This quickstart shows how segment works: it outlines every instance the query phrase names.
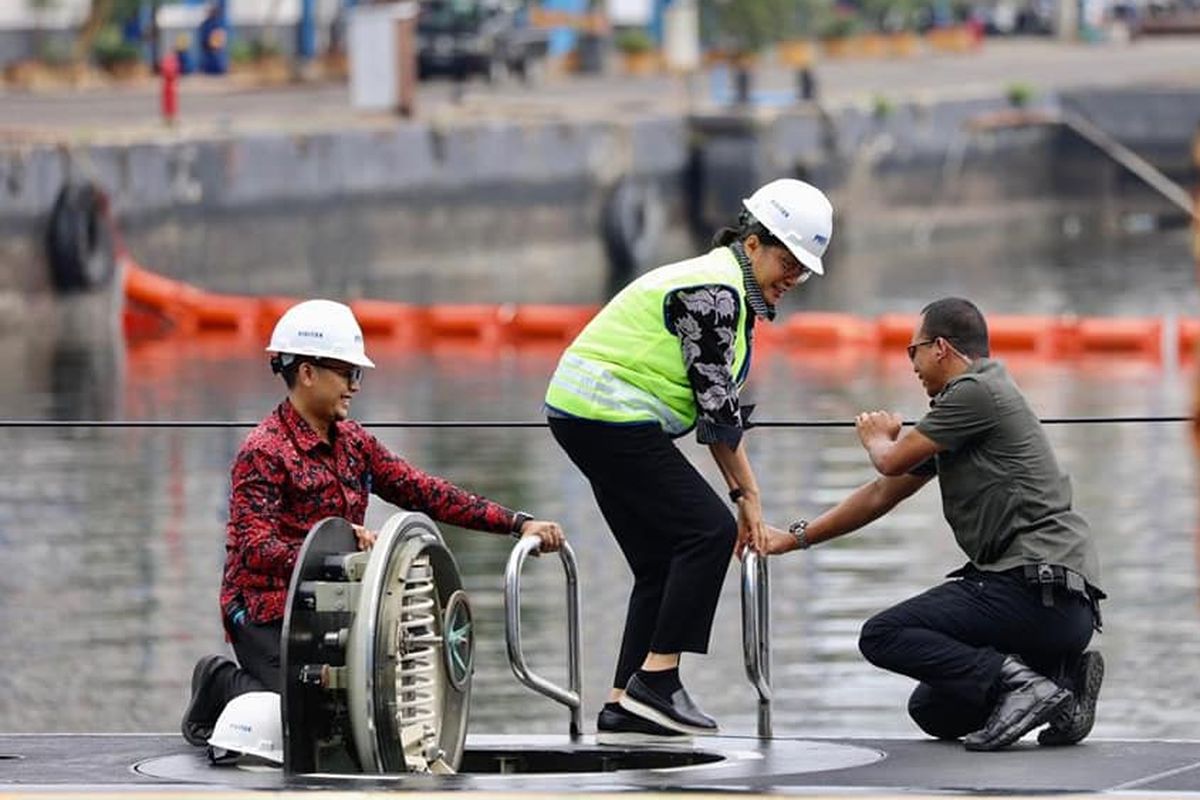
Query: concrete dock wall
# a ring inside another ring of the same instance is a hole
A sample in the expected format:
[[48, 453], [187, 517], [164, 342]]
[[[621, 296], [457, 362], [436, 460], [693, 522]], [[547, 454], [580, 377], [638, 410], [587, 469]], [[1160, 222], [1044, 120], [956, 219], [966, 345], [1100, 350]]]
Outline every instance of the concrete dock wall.
[[[69, 179], [93, 178], [107, 189], [130, 253], [151, 269], [221, 292], [396, 298], [417, 302], [490, 301], [595, 302], [610, 278], [602, 234], [614, 187], [622, 180], [636, 181], [657, 225], [649, 231], [651, 262], [687, 255], [716, 227], [731, 220], [741, 199], [766, 179], [786, 175], [805, 177], [832, 191], [844, 224], [862, 228], [880, 209], [1003, 202], [1052, 195], [1085, 197], [1118, 183], [1094, 152], [1050, 125], [971, 133], [969, 121], [1007, 108], [1003, 97], [870, 108], [800, 108], [682, 117], [649, 116], [604, 122], [556, 120], [467, 121], [451, 124], [409, 123], [306, 134], [248, 133], [208, 139], [176, 139], [69, 146], [46, 144], [0, 145], [0, 289], [13, 293], [45, 292], [49, 285], [41, 240], [47, 214], [60, 187]], [[1047, 108], [1071, 107], [1175, 173], [1185, 170], [1200, 116], [1197, 94], [1114, 92], [1077, 93], [1041, 100]]]

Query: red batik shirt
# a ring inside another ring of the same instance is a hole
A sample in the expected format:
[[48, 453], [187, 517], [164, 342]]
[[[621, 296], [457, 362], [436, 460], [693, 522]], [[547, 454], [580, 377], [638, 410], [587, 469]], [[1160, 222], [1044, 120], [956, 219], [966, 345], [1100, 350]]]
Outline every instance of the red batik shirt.
[[428, 514], [434, 520], [473, 529], [502, 533], [510, 532], [515, 512], [442, 479], [422, 472], [386, 449], [375, 437], [354, 421], [336, 422], [333, 427], [332, 446], [323, 442], [287, 399], [246, 438], [232, 467], [230, 509], [226, 538], [227, 555], [220, 596], [223, 618], [227, 621], [238, 608], [244, 608], [250, 622], [264, 623], [283, 618], [291, 573], [305, 536], [313, 525], [326, 517], [337, 516], [362, 525], [371, 492], [399, 507]]

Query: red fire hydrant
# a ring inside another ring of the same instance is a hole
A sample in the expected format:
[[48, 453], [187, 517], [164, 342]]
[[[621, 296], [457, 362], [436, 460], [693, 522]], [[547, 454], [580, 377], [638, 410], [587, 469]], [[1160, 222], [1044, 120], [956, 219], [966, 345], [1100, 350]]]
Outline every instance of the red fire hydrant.
[[169, 125], [174, 125], [178, 112], [178, 95], [179, 63], [176, 54], [168, 53], [161, 58], [160, 65], [160, 73], [162, 81], [161, 90], [161, 111], [164, 121]]

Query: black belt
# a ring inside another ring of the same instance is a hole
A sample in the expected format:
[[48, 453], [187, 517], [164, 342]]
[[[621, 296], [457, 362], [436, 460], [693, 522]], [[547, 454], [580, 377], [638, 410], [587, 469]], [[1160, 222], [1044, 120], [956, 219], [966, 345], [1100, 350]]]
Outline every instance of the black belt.
[[1099, 600], [1104, 597], [1104, 593], [1090, 587], [1082, 575], [1068, 568], [1058, 565], [1041, 563], [1023, 565], [1022, 569], [1025, 580], [1029, 583], [1040, 586], [1043, 606], [1050, 607], [1054, 605], [1054, 589], [1059, 586], [1069, 592], [1080, 595], [1091, 605], [1095, 619], [1095, 627], [1099, 631], [1101, 623]]

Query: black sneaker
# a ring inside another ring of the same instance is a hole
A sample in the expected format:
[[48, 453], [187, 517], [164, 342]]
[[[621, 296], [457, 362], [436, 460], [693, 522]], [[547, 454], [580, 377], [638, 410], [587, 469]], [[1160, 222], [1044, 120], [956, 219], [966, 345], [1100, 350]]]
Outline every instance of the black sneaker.
[[226, 664], [234, 664], [229, 659], [218, 655], [209, 655], [200, 659], [194, 667], [191, 683], [191, 696], [181, 723], [181, 732], [185, 740], [190, 744], [201, 747], [206, 745], [221, 709], [215, 708], [211, 694], [211, 681], [216, 672]]
[[650, 689], [636, 673], [629, 680], [619, 705], [631, 713], [662, 726], [679, 732], [704, 735], [718, 733], [717, 723], [695, 705], [685, 689], [681, 686], [667, 698]]
[[1063, 746], [1076, 744], [1088, 736], [1094, 726], [1096, 705], [1106, 666], [1100, 652], [1088, 651], [1081, 654], [1073, 676], [1075, 701], [1068, 709], [1057, 716], [1038, 734], [1038, 744], [1045, 746]]
[[596, 739], [599, 744], [615, 745], [634, 744], [685, 744], [691, 741], [691, 735], [667, 728], [629, 712], [616, 703], [607, 703], [600, 712], [597, 721], [597, 734]]

